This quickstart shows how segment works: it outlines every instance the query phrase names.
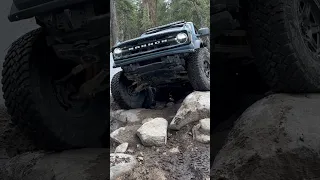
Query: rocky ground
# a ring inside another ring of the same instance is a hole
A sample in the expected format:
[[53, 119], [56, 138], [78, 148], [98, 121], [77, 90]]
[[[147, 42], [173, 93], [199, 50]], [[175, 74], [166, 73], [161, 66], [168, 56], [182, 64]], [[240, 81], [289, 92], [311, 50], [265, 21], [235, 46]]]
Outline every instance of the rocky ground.
[[[194, 92], [186, 97], [182, 103], [175, 104], [171, 102], [161, 105], [161, 104], [153, 110], [148, 110], [142, 109], [125, 111], [119, 110], [115, 107], [112, 111], [111, 142], [111, 152], [118, 152], [128, 154], [136, 160], [127, 162], [128, 164], [132, 163], [134, 165], [124, 168], [116, 163], [111, 164], [111, 172], [115, 172], [113, 176], [120, 180], [135, 179], [139, 180], [156, 179], [178, 179], [195, 179], [204, 180], [209, 178], [210, 162], [210, 92]], [[121, 159], [124, 154], [116, 154], [111, 156], [119, 156], [113, 160]]]
[[[210, 164], [209, 128], [210, 120], [210, 100], [210, 92], [203, 96], [201, 93], [193, 96], [183, 104], [184, 98], [173, 102], [158, 102], [154, 109], [119, 110], [114, 102], [110, 105], [112, 106], [110, 128], [110, 132], [119, 131], [119, 142], [110, 137], [111, 144], [110, 151], [117, 154], [109, 154], [109, 149], [87, 149], [69, 150], [61, 152], [45, 152], [36, 148], [26, 134], [10, 122], [10, 117], [7, 113], [4, 105], [0, 105], [0, 180], [69, 180], [103, 180], [110, 179], [109, 173], [105, 168], [111, 166], [112, 175], [112, 179], [143, 179], [155, 180], [168, 179], [193, 179], [200, 180], [209, 178]], [[125, 128], [124, 132], [118, 130], [121, 128]], [[112, 161], [109, 165], [109, 156]], [[131, 171], [124, 172], [126, 169]], [[189, 116], [193, 118], [184, 118]]]
[[[209, 97], [211, 92], [194, 92], [181, 100], [174, 102], [159, 102], [155, 109], [120, 110], [114, 102], [111, 103], [110, 149], [92, 149], [82, 149], [59, 152], [45, 152], [37, 150], [21, 131], [10, 124], [10, 118], [3, 107], [0, 111], [0, 180], [63, 180], [104, 180], [108, 179], [123, 180], [157, 180], [186, 179], [205, 180], [210, 178], [216, 180], [320, 180], [320, 115], [319, 111], [320, 103], [320, 96], [315, 94], [302, 95], [274, 94], [266, 96], [262, 95], [253, 95], [243, 96], [241, 108], [227, 119], [210, 131], [210, 102]], [[210, 169], [210, 152], [214, 158]], [[110, 166], [111, 177], [105, 168]]]
[[[0, 180], [56, 180], [60, 179], [77, 180], [101, 180], [112, 179], [123, 180], [146, 179], [150, 180], [173, 179], [193, 179], [200, 180], [209, 178], [210, 164], [210, 92], [194, 92], [184, 99], [173, 102], [158, 102], [155, 109], [147, 109], [119, 110], [116, 104], [112, 102], [111, 116], [110, 137], [111, 146], [109, 154], [109, 149], [87, 149], [69, 150], [61, 152], [46, 152], [36, 149], [28, 138], [26, 134], [10, 123], [10, 117], [3, 106], [0, 110]], [[111, 178], [105, 168], [110, 166]], [[111, 162], [109, 163], [109, 155]]]

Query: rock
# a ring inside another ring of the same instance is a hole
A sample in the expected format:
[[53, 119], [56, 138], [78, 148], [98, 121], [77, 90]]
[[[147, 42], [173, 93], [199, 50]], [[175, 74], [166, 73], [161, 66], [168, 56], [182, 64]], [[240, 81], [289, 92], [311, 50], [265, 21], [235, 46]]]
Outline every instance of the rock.
[[180, 153], [179, 148], [177, 147], [173, 148], [172, 148], [168, 151], [171, 153]]
[[194, 126], [192, 130], [193, 139], [199, 142], [204, 143], [210, 143], [210, 135], [209, 133], [207, 134], [202, 133], [200, 129], [201, 128], [201, 124], [198, 124]]
[[60, 179], [81, 180], [104, 179], [109, 179], [109, 173], [105, 170], [106, 166], [109, 162], [109, 154], [107, 149], [101, 149], [86, 149], [72, 150], [64, 151], [60, 153], [48, 153], [40, 152], [26, 153], [16, 156], [12, 158], [4, 165], [0, 167], [1, 180], [47, 180]]
[[120, 119], [120, 113], [124, 111], [125, 110], [116, 110], [114, 111], [110, 110], [110, 132], [112, 132], [121, 127], [125, 126], [126, 124], [126, 122], [122, 122], [118, 119]]
[[142, 121], [139, 116], [140, 112], [144, 109], [133, 109], [129, 110], [118, 110], [114, 112], [112, 112], [111, 117], [121, 122], [126, 123], [138, 123]]
[[137, 134], [141, 141], [144, 146], [161, 146], [166, 144], [167, 142], [167, 129], [168, 123], [166, 119], [160, 118], [156, 118], [152, 120], [143, 124], [137, 131]]
[[211, 171], [212, 179], [223, 179], [227, 180], [236, 179], [268, 179], [272, 180], [289, 179], [313, 179], [320, 176], [319, 166], [320, 168], [320, 120], [319, 122], [320, 113], [319, 109], [320, 105], [320, 95], [310, 95], [307, 97], [297, 95], [275, 94], [267, 97], [257, 102], [247, 109], [236, 122], [233, 128], [229, 134], [227, 142], [215, 158]]
[[127, 149], [129, 144], [127, 143], [124, 143], [120, 144], [120, 145], [116, 147], [115, 152], [116, 153], [122, 153], [126, 152]]
[[182, 104], [177, 113], [171, 122], [169, 128], [171, 129], [178, 130], [182, 127], [190, 123], [198, 121], [205, 118], [210, 118], [210, 91], [208, 92], [203, 92], [195, 91], [187, 96], [184, 100]]
[[140, 142], [139, 141], [139, 140], [137, 136], [136, 137], [136, 132], [140, 127], [140, 125], [134, 125], [130, 126], [122, 127], [116, 130], [110, 134], [110, 136], [111, 140], [120, 144], [128, 142], [127, 143], [134, 145]]
[[121, 127], [125, 126], [126, 124], [117, 120], [113, 118], [110, 118], [110, 132], [116, 131], [115, 130], [120, 128]]
[[143, 161], [144, 160], [143, 157], [139, 156], [141, 157], [137, 157], [137, 158], [139, 161]]
[[207, 119], [203, 119], [199, 121], [200, 123], [200, 128], [203, 132], [208, 133], [210, 133], [210, 118], [205, 118]]
[[[119, 109], [120, 110], [110, 111], [110, 118], [113, 119], [114, 119], [118, 121], [122, 122], [121, 118], [121, 116], [120, 116], [122, 112], [126, 111], [125, 110]], [[124, 121], [123, 122], [127, 122], [125, 121]]]
[[131, 155], [126, 154], [122, 154], [116, 153], [118, 154], [110, 154], [110, 178], [111, 180], [115, 180], [118, 177], [130, 171], [136, 166], [137, 162], [135, 158]]

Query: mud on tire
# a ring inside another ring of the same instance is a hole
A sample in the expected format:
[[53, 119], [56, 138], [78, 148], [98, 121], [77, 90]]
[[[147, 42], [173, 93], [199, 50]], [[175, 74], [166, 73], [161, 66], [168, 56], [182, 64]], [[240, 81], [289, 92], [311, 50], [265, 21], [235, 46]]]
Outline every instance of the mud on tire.
[[[315, 12], [311, 21], [315, 21], [314, 25], [318, 24], [318, 28], [320, 23], [319, 9], [316, 5], [313, 0], [285, 0], [271, 1], [258, 0], [254, 1], [250, 1], [250, 12], [252, 43], [252, 49], [256, 58], [256, 62], [262, 75], [274, 92], [320, 92], [320, 56], [319, 56], [312, 52], [304, 40], [305, 36], [301, 26], [300, 14], [302, 3], [311, 3], [311, 11]], [[318, 42], [318, 51], [320, 48]]]
[[2, 80], [5, 103], [8, 111], [12, 118], [13, 123], [17, 124], [21, 128], [27, 130], [39, 148], [59, 150], [78, 147], [102, 147], [106, 144], [108, 140], [105, 135], [108, 130], [106, 122], [108, 118], [107, 110], [109, 97], [108, 93], [97, 94], [97, 97], [91, 100], [85, 112], [81, 113], [72, 113], [63, 109], [57, 101], [56, 96], [52, 87], [52, 73], [63, 67], [64, 60], [60, 65], [55, 64], [58, 60], [51, 49], [46, 47], [45, 36], [41, 28], [32, 31], [24, 35], [14, 42], [6, 55], [2, 73], [3, 78]]
[[154, 93], [151, 89], [147, 89], [142, 91], [138, 93], [130, 93], [130, 91], [128, 87], [132, 84], [125, 76], [123, 72], [124, 71], [120, 71], [115, 74], [112, 79], [111, 84], [111, 90], [112, 96], [117, 103], [120, 107], [122, 109], [133, 109], [140, 108], [145, 107], [143, 108], [148, 108], [153, 104], [154, 98]]
[[194, 90], [201, 91], [210, 91], [210, 54], [208, 49], [206, 48], [200, 48], [194, 53], [189, 57], [188, 57], [186, 61], [188, 74], [189, 79], [191, 84], [194, 89]]

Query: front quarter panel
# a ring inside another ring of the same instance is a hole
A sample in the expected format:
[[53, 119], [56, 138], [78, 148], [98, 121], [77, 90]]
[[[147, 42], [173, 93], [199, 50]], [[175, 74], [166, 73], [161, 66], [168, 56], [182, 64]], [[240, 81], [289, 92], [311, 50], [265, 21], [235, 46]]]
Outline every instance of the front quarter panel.
[[194, 41], [194, 45], [195, 49], [197, 49], [201, 47], [201, 40], [198, 39]]

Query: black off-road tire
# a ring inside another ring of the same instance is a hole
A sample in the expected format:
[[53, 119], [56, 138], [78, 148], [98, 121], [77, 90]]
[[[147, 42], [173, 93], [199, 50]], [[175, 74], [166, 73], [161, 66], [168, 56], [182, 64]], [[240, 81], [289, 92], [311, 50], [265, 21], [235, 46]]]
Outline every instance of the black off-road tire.
[[[186, 64], [188, 73], [189, 80], [194, 90], [201, 91], [210, 91], [210, 54], [209, 50], [205, 47], [199, 49], [194, 53], [189, 56], [186, 60]], [[206, 75], [204, 68], [204, 63], [208, 63], [209, 67], [209, 76]]]
[[121, 109], [131, 109], [144, 108], [148, 108], [154, 104], [154, 93], [151, 89], [147, 89], [140, 92], [134, 95], [131, 95], [128, 91], [128, 86], [131, 82], [126, 78], [123, 72], [124, 71], [118, 71], [113, 77], [111, 83], [111, 92], [115, 102], [119, 105]]
[[258, 0], [254, 1], [250, 1], [250, 19], [252, 40], [252, 49], [256, 58], [256, 62], [260, 72], [274, 92], [291, 92], [295, 93], [308, 92], [320, 92], [320, 58], [314, 56], [304, 43], [302, 34], [298, 22], [298, 0], [278, 0], [274, 1]]
[[96, 98], [92, 99], [90, 107], [85, 113], [74, 114], [62, 108], [58, 102], [52, 87], [52, 77], [51, 72], [59, 70], [61, 66], [54, 65], [58, 60], [51, 49], [46, 47], [45, 34], [41, 28], [32, 31], [24, 35], [14, 42], [6, 55], [2, 73], [2, 80], [5, 104], [13, 122], [23, 129], [29, 132], [35, 143], [40, 148], [58, 150], [81, 147], [103, 147], [108, 144], [108, 124], [106, 121], [109, 117], [107, 109], [109, 97], [108, 93], [97, 94]]

